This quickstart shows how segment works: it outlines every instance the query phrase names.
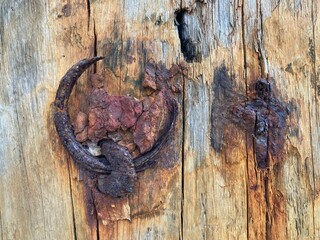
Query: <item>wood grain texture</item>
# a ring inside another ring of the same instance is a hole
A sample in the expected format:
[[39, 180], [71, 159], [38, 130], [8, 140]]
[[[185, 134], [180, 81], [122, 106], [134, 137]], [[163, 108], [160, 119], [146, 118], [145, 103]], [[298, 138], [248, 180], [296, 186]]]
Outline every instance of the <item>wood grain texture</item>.
[[[0, 0], [0, 139], [0, 239], [247, 239], [320, 239], [320, 110], [319, 105], [320, 87], [319, 72], [320, 6], [316, 0], [297, 1], [255, 0], [218, 1], [173, 0], [157, 1], [137, 0], [108, 1], [92, 0], [44, 1]], [[155, 167], [138, 174], [138, 183], [131, 196], [120, 201], [100, 196], [87, 186], [88, 175], [76, 166], [60, 142], [53, 123], [52, 104], [61, 76], [78, 60], [96, 55], [108, 57], [85, 73], [78, 82], [69, 104], [72, 117], [88, 106], [84, 99], [89, 88], [88, 75], [94, 72], [100, 73], [106, 80], [106, 88], [111, 95], [129, 95], [139, 98], [147, 93], [141, 86], [145, 64], [151, 59], [168, 67], [184, 61], [177, 23], [183, 23], [189, 39], [187, 50], [200, 57], [187, 63], [187, 75], [179, 82], [184, 91], [178, 96], [179, 106], [179, 118], [173, 135], [159, 157]], [[250, 85], [260, 77], [272, 77], [276, 96], [287, 104], [288, 112], [284, 151], [284, 156], [278, 159], [271, 159], [272, 165], [266, 170], [257, 169], [251, 135], [230, 123], [212, 124], [212, 112], [221, 102], [215, 91], [221, 70], [232, 82], [232, 89], [242, 96], [249, 97]], [[122, 209], [121, 216], [97, 214], [102, 208], [111, 209], [113, 205]], [[218, 149], [212, 146], [212, 129], [222, 132]], [[175, 13], [182, 14], [177, 21]]]

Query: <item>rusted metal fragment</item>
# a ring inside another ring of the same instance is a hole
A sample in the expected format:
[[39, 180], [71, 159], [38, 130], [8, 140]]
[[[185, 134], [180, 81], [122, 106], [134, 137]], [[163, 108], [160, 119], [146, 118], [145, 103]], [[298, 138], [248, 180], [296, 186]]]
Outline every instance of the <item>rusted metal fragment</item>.
[[114, 132], [120, 129], [126, 130], [134, 126], [142, 112], [142, 103], [132, 97], [124, 96], [110, 96], [102, 89], [96, 89], [90, 96], [89, 117], [89, 121], [88, 138], [95, 142], [108, 137], [107, 132]]
[[111, 140], [103, 140], [101, 143], [101, 149], [102, 153], [109, 161], [111, 165], [112, 171], [110, 175], [100, 175], [98, 178], [98, 188], [102, 193], [106, 193], [114, 197], [122, 197], [133, 191], [133, 186], [136, 179], [136, 173], [134, 168], [133, 159], [127, 148], [121, 146]]
[[74, 130], [75, 134], [81, 133], [84, 130], [88, 123], [88, 118], [87, 114], [86, 114], [81, 111], [79, 111], [77, 115], [74, 124], [73, 122]]
[[150, 105], [145, 107], [144, 111], [141, 116], [138, 120], [133, 132], [134, 141], [137, 145], [141, 153], [144, 153], [150, 150], [153, 146], [155, 142], [158, 137], [158, 133], [162, 126], [162, 122], [164, 121], [166, 111], [166, 103], [165, 96], [163, 92], [159, 92], [156, 96], [154, 100]]
[[131, 220], [130, 211], [130, 207], [128, 198], [114, 198], [96, 191], [93, 192], [94, 196], [95, 204], [98, 218], [102, 223], [103, 225], [107, 225], [113, 222], [120, 220]]
[[256, 118], [254, 136], [253, 134], [254, 142], [254, 150], [256, 159], [258, 166], [258, 168], [267, 168], [268, 166], [268, 122], [269, 124], [268, 116], [264, 116], [262, 115], [258, 112], [256, 112]]
[[218, 152], [222, 151], [223, 145], [227, 143], [223, 135], [226, 125], [231, 123], [245, 131], [252, 137], [252, 142], [257, 168], [264, 169], [270, 166], [270, 161], [276, 162], [282, 158], [284, 149], [285, 136], [287, 129], [286, 120], [289, 113], [287, 109], [288, 104], [277, 98], [272, 91], [272, 84], [267, 79], [259, 79], [251, 84], [249, 91], [248, 98], [238, 93], [233, 90], [233, 78], [229, 75], [225, 66], [223, 66], [215, 70], [213, 88], [214, 100], [212, 105], [211, 122], [211, 146]]
[[76, 136], [76, 140], [79, 142], [84, 142], [88, 140], [88, 115], [85, 113], [81, 111], [79, 111], [73, 123], [74, 128], [74, 132]]
[[[155, 142], [159, 137], [160, 130], [167, 121], [169, 112], [167, 105], [165, 90], [156, 92], [151, 96], [139, 101], [131, 97], [125, 96], [110, 96], [102, 89], [96, 89], [90, 94], [89, 99], [90, 102], [88, 111], [89, 119], [90, 120], [85, 119], [86, 114], [81, 112], [76, 118], [74, 125], [77, 140], [90, 140], [94, 142], [97, 142], [103, 139], [110, 138], [117, 142], [121, 145], [126, 147], [130, 147], [130, 153], [134, 153], [135, 156], [139, 155], [151, 150]], [[137, 144], [139, 150], [135, 152]], [[84, 124], [84, 120], [87, 120], [85, 126]]]
[[144, 87], [148, 88], [148, 87], [154, 90], [160, 90], [158, 91], [165, 89], [169, 90], [173, 88], [182, 88], [178, 86], [171, 80], [175, 80], [176, 78], [180, 78], [181, 76], [186, 74], [187, 68], [184, 64], [174, 65], [169, 69], [167, 69], [164, 65], [160, 64], [156, 64], [153, 60], [150, 60], [147, 64], [145, 70], [144, 77], [142, 83]]
[[[153, 165], [156, 161], [151, 161], [146, 165], [147, 160], [155, 156], [155, 152], [151, 153], [154, 150], [159, 149], [166, 139], [165, 134], [173, 127], [172, 122], [175, 122], [177, 111], [177, 105], [173, 99], [172, 88], [178, 92], [181, 87], [175, 84], [175, 80], [185, 74], [186, 68], [184, 65], [173, 65], [170, 69], [166, 69], [162, 64], [156, 64], [152, 59], [146, 66], [143, 83], [148, 80], [153, 86], [153, 92], [147, 97], [139, 101], [131, 97], [121, 96], [110, 96], [104, 89], [100, 88], [103, 82], [99, 87], [89, 94], [88, 98], [90, 103], [88, 113], [89, 117], [88, 128], [88, 139], [97, 142], [103, 139], [110, 139], [127, 148], [134, 158], [135, 166], [141, 166], [136, 168], [137, 172]], [[121, 122], [121, 116], [125, 116], [124, 120], [131, 124]], [[92, 81], [100, 77], [95, 74]], [[151, 87], [147, 84], [143, 84], [148, 88]], [[160, 131], [163, 127], [167, 131]], [[140, 154], [146, 153], [146, 157]]]
[[76, 134], [76, 141], [80, 142], [84, 142], [88, 140], [88, 127], [85, 127], [82, 131]]
[[104, 86], [104, 79], [101, 75], [97, 74], [90, 74], [90, 81], [93, 88], [96, 89], [103, 88]]
[[159, 130], [158, 137], [154, 144], [150, 150], [135, 158], [133, 160], [135, 166], [136, 172], [140, 172], [153, 165], [156, 161], [155, 157], [159, 152], [162, 147], [166, 142], [168, 139], [169, 135], [172, 131], [177, 118], [178, 113], [178, 109], [177, 102], [172, 100], [171, 92], [167, 91], [164, 91], [165, 100], [166, 104], [166, 108], [167, 112], [163, 114], [167, 117], [164, 118], [163, 123], [163, 128]]
[[87, 212], [88, 222], [91, 226], [95, 226], [97, 223], [97, 218], [104, 225], [108, 225], [115, 221], [122, 220], [131, 220], [130, 212], [131, 212], [129, 201], [128, 197], [119, 198], [115, 198], [106, 194], [102, 193], [95, 187], [97, 184], [97, 180], [89, 173], [84, 176], [84, 182], [86, 183], [85, 188], [85, 199]]
[[157, 90], [156, 77], [156, 71], [155, 64], [151, 63], [150, 63], [148, 64], [147, 64], [143, 81], [142, 82], [142, 86], [146, 88], [148, 87], [154, 90]]

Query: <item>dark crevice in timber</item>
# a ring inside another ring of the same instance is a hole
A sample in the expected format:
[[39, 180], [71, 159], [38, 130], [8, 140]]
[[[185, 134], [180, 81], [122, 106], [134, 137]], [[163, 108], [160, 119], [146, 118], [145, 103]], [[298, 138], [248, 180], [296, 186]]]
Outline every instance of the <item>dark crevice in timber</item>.
[[187, 62], [192, 62], [195, 58], [196, 57], [195, 52], [195, 46], [188, 36], [187, 30], [188, 32], [186, 21], [186, 16], [188, 13], [188, 11], [186, 10], [180, 9], [182, 10], [177, 11], [175, 16], [177, 24], [179, 37], [180, 41], [181, 51], [182, 52], [184, 57]]
[[[185, 94], [186, 92], [185, 79], [185, 75], [182, 80], [182, 104], [181, 108], [182, 112], [182, 149], [181, 172], [181, 208], [180, 219], [181, 223], [180, 224], [181, 232], [179, 236], [179, 240], [183, 240], [184, 238], [184, 191], [184, 171], [185, 151], [186, 150], [185, 143], [185, 126], [186, 122], [185, 102], [186, 98]], [[183, 0], [181, 0], [180, 3], [180, 9], [182, 9], [182, 6]]]
[[259, 1], [259, 9], [260, 27], [258, 31], [258, 45], [259, 57], [260, 73], [263, 78], [268, 78], [268, 64], [265, 51], [264, 44], [264, 36], [263, 17], [263, 13], [261, 1]]
[[4, 240], [3, 226], [2, 223], [2, 215], [0, 210], [0, 228], [1, 236], [1, 240]]
[[316, 60], [316, 53], [315, 51], [316, 47], [315, 24], [316, 18], [314, 15], [314, 1], [312, 1], [311, 12], [312, 30], [312, 40], [311, 44], [309, 39], [309, 54], [311, 58], [312, 64], [313, 75], [313, 79], [314, 83], [312, 83], [314, 87], [314, 89], [315, 101], [317, 102], [317, 79]]
[[[259, 57], [260, 73], [263, 78], [266, 78], [266, 81], [264, 82], [264, 86], [260, 85], [260, 91], [263, 98], [267, 105], [266, 107], [267, 113], [263, 115], [261, 120], [266, 122], [263, 124], [265, 125], [264, 129], [265, 133], [261, 133], [259, 141], [263, 141], [266, 143], [261, 144], [266, 150], [265, 156], [259, 156], [265, 158], [265, 163], [266, 167], [268, 166], [270, 161], [269, 157], [269, 128], [270, 102], [270, 94], [271, 90], [270, 88], [270, 84], [268, 80], [268, 69], [267, 62], [265, 54], [264, 45], [264, 39], [263, 16], [262, 6], [261, 0], [256, 3], [258, 4], [257, 8], [259, 12], [260, 24], [258, 31], [258, 45]], [[264, 177], [264, 187], [265, 195], [266, 211], [265, 215], [266, 233], [265, 231], [266, 236], [266, 240], [270, 239], [271, 227], [272, 223], [270, 220], [271, 218], [270, 213], [269, 190], [269, 186], [268, 175]], [[256, 131], [259, 123], [257, 118], [256, 119]], [[259, 162], [257, 162], [257, 166], [259, 167]], [[268, 174], [269, 170], [268, 168], [266, 174]], [[268, 84], [268, 89], [265, 88]], [[256, 159], [260, 159], [257, 156]], [[267, 93], [267, 95], [264, 94]]]
[[77, 240], [77, 232], [76, 225], [75, 212], [74, 203], [72, 187], [72, 179], [71, 175], [72, 175], [70, 164], [71, 164], [71, 161], [68, 161], [68, 162], [67, 166], [68, 164], [69, 181], [69, 185], [71, 201], [72, 213], [73, 225], [74, 235], [74, 239]]
[[[185, 76], [183, 76], [182, 81], [182, 98], [181, 103], [182, 121], [181, 119], [182, 125], [182, 146], [181, 159], [182, 157], [181, 164], [181, 203], [180, 208], [181, 206], [180, 213], [180, 231], [179, 240], [183, 240], [184, 238], [184, 190], [184, 169], [185, 153], [186, 149], [185, 144], [185, 130], [186, 118], [185, 105], [186, 97], [185, 92], [186, 94]], [[182, 5], [182, 0], [180, 3], [180, 8]]]
[[249, 154], [248, 137], [249, 137], [247, 132], [245, 133], [246, 149], [246, 182], [246, 206], [247, 210], [246, 214], [246, 218], [247, 230], [246, 228], [247, 234], [247, 238], [249, 238], [249, 205], [249, 172], [249, 168], [248, 164], [249, 158]]
[[[93, 22], [93, 31], [94, 35], [93, 50], [93, 54], [95, 58], [97, 55], [97, 37], [96, 28], [95, 19]], [[94, 70], [93, 70], [95, 74], [97, 71], [97, 67], [95, 62], [94, 64]]]
[[182, 101], [182, 107], [181, 105], [182, 111], [182, 156], [181, 173], [182, 177], [181, 178], [181, 240], [183, 240], [183, 235], [184, 227], [183, 229], [184, 224], [183, 220], [184, 220], [183, 216], [184, 212], [184, 169], [185, 153], [186, 149], [185, 144], [185, 132], [186, 116], [185, 105], [186, 97], [185, 95], [186, 91], [185, 80], [184, 78], [186, 77], [183, 77], [182, 84], [183, 84]]
[[[97, 39], [96, 26], [94, 18], [93, 20], [93, 38], [94, 36], [93, 43], [93, 57], [96, 57], [97, 55]], [[86, 1], [87, 7], [87, 14], [88, 19], [87, 28], [89, 32], [90, 27], [91, 11], [91, 4], [90, 0], [88, 0]], [[97, 63], [94, 63], [93, 68], [93, 72], [96, 73], [97, 67]]]
[[262, 169], [266, 169], [269, 165], [268, 153], [268, 149], [269, 135], [273, 133], [269, 133], [270, 107], [270, 96], [271, 88], [269, 82], [266, 80], [260, 79], [262, 80], [257, 81], [256, 86], [256, 91], [259, 98], [262, 99], [266, 106], [261, 106], [259, 110], [260, 111], [256, 111], [256, 118], [254, 134], [254, 140], [256, 147], [254, 150], [258, 155], [256, 156], [258, 168]]
[[268, 240], [271, 239], [271, 234], [270, 236], [271, 230], [271, 221], [270, 210], [269, 193], [269, 184], [268, 177], [266, 176], [264, 176], [264, 187], [265, 193], [266, 211], [266, 216], [265, 220], [266, 228], [266, 232], [265, 234], [266, 238], [264, 239]]
[[99, 224], [98, 213], [96, 208], [96, 204], [95, 202], [93, 190], [91, 188], [91, 196], [92, 200], [93, 208], [94, 213], [93, 213], [95, 217], [96, 221], [96, 236], [97, 238], [95, 239], [100, 240]]
[[[241, 22], [242, 38], [243, 56], [244, 74], [246, 89], [245, 88], [246, 94], [246, 100], [248, 100], [248, 89], [247, 70], [247, 58], [246, 53], [245, 34], [245, 27], [244, 16], [245, 18], [244, 11], [244, 2], [242, 2], [241, 11]], [[246, 149], [246, 197], [247, 205], [246, 203], [247, 210], [247, 214], [246, 218], [247, 222], [247, 238], [249, 238], [249, 167], [248, 163], [249, 159], [249, 149], [248, 138], [249, 136], [247, 132], [245, 133]]]
[[[244, 76], [246, 87], [246, 96], [248, 96], [248, 85], [247, 62], [246, 47], [245, 30], [245, 25], [244, 16], [245, 18], [244, 11], [244, 5], [242, 2], [241, 13], [241, 18], [242, 36], [243, 53], [244, 71]], [[247, 98], [248, 100], [248, 97]]]
[[203, 38], [204, 38], [203, 27], [199, 18], [199, 13], [194, 12], [190, 12], [190, 10], [186, 9], [181, 9], [181, 8], [175, 12], [175, 24], [177, 28], [180, 41], [181, 51], [183, 54], [185, 61], [190, 62], [188, 63], [195, 62], [201, 62], [203, 56], [208, 56], [208, 48]]
[[309, 132], [310, 140], [311, 158], [312, 166], [313, 184], [313, 195], [312, 199], [313, 211], [312, 213], [313, 217], [313, 222], [314, 230], [313, 235], [314, 233], [314, 239], [316, 235], [315, 228], [315, 213], [314, 215], [315, 209], [314, 205], [315, 195], [316, 184], [315, 181], [314, 164], [313, 144], [312, 130], [311, 117], [311, 108], [310, 99], [308, 104], [309, 112], [308, 110], [309, 116]]
[[90, 22], [91, 12], [90, 0], [87, 0], [86, 2], [87, 6], [87, 10], [88, 16], [87, 14], [88, 18], [87, 28], [89, 31], [90, 26]]
[[[311, 118], [311, 108], [310, 99], [309, 101], [309, 128], [310, 142], [311, 154], [313, 182], [313, 191], [317, 190], [316, 189], [315, 176], [314, 152], [313, 145], [312, 129]], [[320, 88], [320, 83], [318, 86], [317, 81], [316, 58], [316, 55], [314, 51], [313, 55], [313, 73], [314, 77], [313, 77], [315, 82], [314, 86], [315, 92], [314, 90], [315, 105], [315, 109], [316, 123], [318, 122], [317, 105], [317, 88]], [[312, 0], [311, 11], [312, 30], [313, 46], [313, 50], [315, 50], [316, 45], [315, 44], [315, 18], [314, 14], [315, 6], [314, 0]], [[316, 235], [315, 228], [316, 230], [315, 223], [315, 203], [314, 205], [315, 198], [315, 194], [313, 194], [312, 203], [313, 210], [312, 214], [313, 218], [313, 226], [314, 232], [313, 230], [314, 239]], [[318, 89], [318, 90], [320, 94], [320, 89]]]

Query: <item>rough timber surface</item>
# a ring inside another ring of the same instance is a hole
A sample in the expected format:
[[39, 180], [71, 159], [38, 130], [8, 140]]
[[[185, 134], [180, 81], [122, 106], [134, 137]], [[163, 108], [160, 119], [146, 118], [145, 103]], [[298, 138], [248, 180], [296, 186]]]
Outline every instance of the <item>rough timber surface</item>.
[[[0, 239], [245, 239], [320, 239], [320, 83], [319, 76], [320, 6], [317, 0], [295, 1], [261, 0], [209, 1], [181, 0], [150, 1], [144, 0], [97, 1], [91, 0], [45, 1], [0, 0], [0, 140]], [[179, 116], [174, 134], [159, 158], [155, 167], [138, 174], [137, 185], [130, 197], [118, 200], [103, 196], [86, 185], [89, 181], [86, 173], [77, 167], [63, 147], [54, 128], [52, 103], [61, 77], [78, 60], [96, 55], [108, 57], [83, 75], [72, 94], [69, 107], [72, 116], [88, 106], [83, 100], [88, 89], [88, 75], [94, 72], [102, 74], [107, 81], [106, 88], [110, 94], [140, 97], [146, 94], [141, 86], [144, 67], [150, 59], [167, 67], [186, 61], [187, 75], [179, 83], [184, 91], [178, 96]], [[251, 99], [250, 85], [262, 77], [270, 79], [277, 98], [287, 104], [286, 132], [282, 156], [270, 157], [270, 166], [264, 170], [257, 167], [252, 135], [230, 122], [217, 122], [220, 118], [216, 110], [222, 104], [219, 86], [229, 87], [220, 83], [231, 82], [232, 90], [245, 99]]]

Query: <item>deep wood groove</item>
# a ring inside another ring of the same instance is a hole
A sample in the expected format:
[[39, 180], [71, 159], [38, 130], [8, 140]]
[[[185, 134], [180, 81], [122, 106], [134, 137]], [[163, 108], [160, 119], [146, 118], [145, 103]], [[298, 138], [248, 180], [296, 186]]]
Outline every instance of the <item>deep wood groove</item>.
[[182, 90], [183, 88], [182, 97], [182, 103], [181, 107], [182, 117], [182, 150], [181, 169], [181, 211], [180, 215], [181, 221], [181, 240], [185, 239], [184, 238], [184, 225], [183, 221], [184, 207], [184, 170], [185, 150], [186, 152], [185, 145], [185, 130], [186, 118], [185, 113], [186, 115], [185, 108], [185, 103], [186, 99], [185, 98], [185, 92], [186, 88], [185, 83], [186, 80], [185, 77], [183, 77], [182, 82]]
[[86, 0], [87, 8], [87, 18], [88, 16], [87, 23], [87, 29], [89, 30], [90, 29], [90, 25], [91, 11], [91, 5], [90, 0]]
[[[72, 180], [72, 176], [71, 178], [72, 172], [70, 168], [70, 163], [71, 165], [70, 161], [68, 161], [67, 166], [68, 166], [69, 184], [70, 197], [72, 213], [73, 228], [74, 234], [74, 239], [77, 240], [77, 231], [76, 222], [75, 213], [74, 200], [73, 195]], [[71, 160], [70, 157], [69, 160]]]
[[[311, 113], [310, 99], [308, 103], [309, 105], [309, 130], [311, 154], [312, 168], [313, 187], [313, 191], [316, 191], [316, 185], [315, 168], [315, 164], [313, 142], [312, 130], [311, 119]], [[318, 77], [317, 78], [316, 59], [316, 54], [314, 54], [313, 66], [313, 70], [314, 80], [315, 81], [314, 85], [315, 93], [314, 91], [315, 107], [315, 113], [316, 123], [319, 123], [318, 114], [318, 110], [317, 106], [318, 104], [317, 87], [319, 88], [318, 90], [320, 93], [320, 85], [317, 85]], [[315, 49], [316, 45], [315, 28], [314, 9], [315, 5], [314, 0], [312, 0], [311, 11], [312, 31], [312, 36], [314, 47]], [[313, 226], [314, 232], [313, 230], [314, 238], [316, 235], [316, 228], [317, 230], [315, 223], [315, 199], [313, 195], [312, 199], [312, 203], [313, 211], [312, 216], [313, 214]]]
[[[243, 66], [244, 72], [245, 88], [245, 92], [246, 100], [248, 100], [248, 85], [247, 70], [246, 53], [245, 32], [245, 24], [244, 17], [245, 19], [244, 6], [244, 0], [242, 0], [241, 7], [241, 33], [242, 39], [241, 37], [242, 42], [243, 54]], [[246, 157], [246, 235], [248, 239], [250, 235], [249, 230], [249, 222], [250, 216], [249, 209], [250, 205], [249, 200], [249, 174], [248, 176], [249, 168], [248, 162], [249, 160], [249, 148], [248, 139], [249, 135], [246, 131], [245, 136]]]

